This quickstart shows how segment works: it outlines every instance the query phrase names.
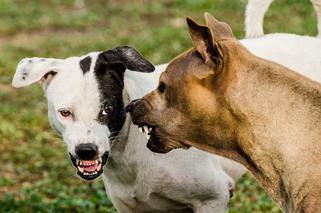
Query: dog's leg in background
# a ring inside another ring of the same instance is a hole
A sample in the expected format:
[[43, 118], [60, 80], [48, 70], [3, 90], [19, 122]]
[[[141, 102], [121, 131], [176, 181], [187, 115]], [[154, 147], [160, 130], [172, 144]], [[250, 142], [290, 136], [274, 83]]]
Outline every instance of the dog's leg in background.
[[311, 0], [311, 2], [312, 2], [317, 15], [317, 21], [318, 29], [318, 33], [317, 37], [321, 38], [321, 0]]
[[[263, 26], [263, 24], [264, 16], [270, 5], [273, 1], [274, 0], [248, 0], [248, 3], [246, 8], [245, 29], [246, 34], [246, 38], [250, 38], [259, 37], [264, 35]], [[321, 1], [319, 0], [313, 0], [316, 1]]]

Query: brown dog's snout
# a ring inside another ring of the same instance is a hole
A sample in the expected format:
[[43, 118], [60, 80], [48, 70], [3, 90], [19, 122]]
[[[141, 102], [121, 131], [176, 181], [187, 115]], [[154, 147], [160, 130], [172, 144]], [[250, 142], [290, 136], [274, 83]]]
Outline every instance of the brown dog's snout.
[[126, 112], [132, 113], [134, 110], [136, 103], [141, 99], [136, 99], [132, 101], [127, 105], [126, 110]]
[[134, 124], [139, 125], [143, 123], [143, 120], [146, 115], [146, 114], [149, 110], [149, 108], [145, 102], [144, 99], [135, 99], [137, 100], [133, 100], [126, 108], [126, 112], [128, 112], [131, 114], [132, 120]]

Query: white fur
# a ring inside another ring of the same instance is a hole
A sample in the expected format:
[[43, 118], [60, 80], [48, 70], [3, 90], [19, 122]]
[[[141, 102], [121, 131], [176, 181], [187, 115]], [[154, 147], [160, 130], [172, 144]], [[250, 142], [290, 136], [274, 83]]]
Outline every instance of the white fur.
[[248, 0], [247, 9], [246, 7], [245, 27], [246, 37], [249, 38], [259, 37], [264, 35], [263, 26], [264, 16], [273, 0]]
[[[264, 16], [268, 9], [270, 5], [274, 0], [248, 0], [247, 8], [246, 9], [245, 26], [246, 38], [252, 38], [259, 37], [264, 35], [263, 26], [263, 24]], [[321, 39], [321, 0], [311, 0], [311, 3], [312, 2], [317, 15], [318, 23], [318, 33], [319, 31], [318, 37], [320, 37]]]
[[[65, 59], [39, 58], [27, 58], [22, 60], [18, 65], [13, 81], [14, 87], [23, 87], [39, 81], [42, 85], [48, 102], [48, 115], [50, 122], [53, 127], [63, 138], [69, 152], [75, 155], [75, 147], [82, 143], [88, 143], [92, 142], [97, 145], [100, 155], [103, 155], [104, 151], [109, 150], [109, 139], [110, 133], [107, 127], [99, 123], [96, 119], [100, 109], [100, 100], [97, 82], [92, 71], [84, 75], [79, 66], [79, 61], [84, 57], [72, 57]], [[69, 118], [65, 118], [59, 115], [59, 109], [68, 109], [73, 113], [73, 117]], [[49, 72], [53, 72], [57, 73], [51, 81], [43, 80], [43, 76]], [[98, 52], [89, 54], [94, 60], [97, 58]], [[91, 70], [94, 70], [92, 65]]]
[[299, 73], [316, 81], [321, 82], [321, 39], [316, 38], [307, 36], [302, 36], [291, 34], [277, 33], [279, 34], [269, 34], [259, 38], [247, 39], [241, 40], [241, 43], [247, 47], [250, 51], [256, 55], [261, 57], [281, 64], [288, 67], [293, 70]]
[[317, 37], [321, 38], [321, 0], [311, 0], [311, 1], [313, 4], [315, 10], [317, 14], [317, 21], [318, 31], [318, 35]]
[[[33, 57], [35, 58], [26, 58], [20, 61], [18, 65], [17, 66], [15, 75], [12, 84], [17, 88], [26, 86], [32, 83], [40, 81], [48, 72], [52, 71], [56, 71], [59, 64], [61, 64], [62, 60], [58, 59], [48, 58], [48, 59]], [[34, 70], [31, 73], [30, 70]]]
[[[175, 150], [165, 155], [153, 153], [146, 148], [147, 140], [130, 121], [129, 115], [122, 129], [119, 137], [109, 148], [108, 135], [105, 127], [100, 126], [94, 120], [99, 107], [97, 84], [92, 73], [87, 73], [84, 77], [78, 63], [84, 56], [59, 60], [58, 66], [54, 69], [57, 73], [44, 91], [48, 100], [49, 110], [49, 118], [54, 127], [62, 134], [69, 150], [73, 151], [75, 145], [84, 141], [101, 141], [106, 143], [98, 145], [101, 153], [110, 149], [110, 155], [108, 163], [105, 167], [103, 178], [107, 193], [117, 209], [121, 212], [186, 212], [186, 206], [192, 207], [195, 212], [226, 212], [229, 199], [228, 186], [234, 182], [227, 173], [236, 179], [245, 171], [243, 167], [229, 160], [192, 148], [188, 150]], [[242, 43], [254, 53], [264, 58], [270, 59], [287, 66], [321, 83], [321, 40], [309, 37], [286, 34], [272, 34], [256, 39], [241, 40]], [[155, 73], [147, 74], [125, 71], [125, 83], [124, 98], [127, 103], [132, 100], [142, 96], [156, 87], [160, 73], [166, 68], [167, 64], [157, 66]], [[22, 66], [22, 62], [18, 67], [13, 82], [13, 86], [26, 86], [41, 78], [52, 66], [40, 66], [44, 69], [33, 69], [29, 66]], [[62, 121], [57, 114], [58, 107], [70, 107], [77, 117], [77, 121]], [[28, 76], [35, 76], [30, 79], [22, 80], [22, 69], [28, 72]], [[97, 53], [91, 53], [91, 57], [95, 60]], [[36, 65], [40, 60], [35, 60]], [[47, 59], [49, 61], [57, 59]], [[87, 134], [89, 129], [91, 133]]]

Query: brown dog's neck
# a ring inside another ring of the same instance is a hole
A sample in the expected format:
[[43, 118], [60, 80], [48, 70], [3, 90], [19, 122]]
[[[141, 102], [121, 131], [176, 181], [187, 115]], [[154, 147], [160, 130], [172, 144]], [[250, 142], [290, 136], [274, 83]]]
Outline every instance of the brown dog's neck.
[[317, 187], [320, 192], [321, 184], [321, 131], [319, 127], [321, 122], [321, 86], [283, 67], [257, 58], [253, 56], [251, 61], [244, 59], [234, 76], [233, 80], [226, 91], [226, 100], [234, 114], [242, 118], [239, 124], [234, 152], [229, 153], [229, 156], [246, 165], [261, 183], [268, 192], [284, 209], [289, 211], [300, 208], [293, 203], [302, 205], [307, 195]]

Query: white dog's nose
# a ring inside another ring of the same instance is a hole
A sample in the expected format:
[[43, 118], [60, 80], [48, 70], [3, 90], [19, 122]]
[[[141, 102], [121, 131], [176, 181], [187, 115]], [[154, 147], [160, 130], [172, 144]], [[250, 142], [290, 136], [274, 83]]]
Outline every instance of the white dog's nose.
[[95, 144], [91, 143], [83, 143], [85, 144], [80, 144], [76, 146], [75, 150], [77, 157], [81, 159], [82, 160], [91, 160], [98, 156], [98, 148]]

